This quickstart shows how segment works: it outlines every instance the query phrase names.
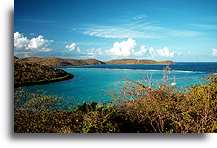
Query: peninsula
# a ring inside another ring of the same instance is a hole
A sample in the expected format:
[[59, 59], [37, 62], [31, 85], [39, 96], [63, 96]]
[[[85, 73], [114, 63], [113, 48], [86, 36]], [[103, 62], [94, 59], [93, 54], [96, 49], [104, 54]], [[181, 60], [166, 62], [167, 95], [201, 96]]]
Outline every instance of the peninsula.
[[70, 79], [74, 77], [72, 74], [66, 72], [66, 71], [52, 67], [52, 66], [37, 64], [38, 63], [33, 63], [26, 61], [19, 60], [17, 57], [14, 57], [14, 86], [17, 87], [29, 85], [40, 84], [58, 81], [66, 80]]

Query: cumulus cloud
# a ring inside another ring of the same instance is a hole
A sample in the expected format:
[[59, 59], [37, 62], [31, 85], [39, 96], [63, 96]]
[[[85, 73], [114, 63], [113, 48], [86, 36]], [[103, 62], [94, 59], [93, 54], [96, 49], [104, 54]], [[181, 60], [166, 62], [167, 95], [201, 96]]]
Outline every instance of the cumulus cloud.
[[68, 44], [64, 47], [70, 50], [68, 51], [75, 51], [80, 52], [80, 50], [79, 46], [75, 43], [70, 43], [72, 44]]
[[17, 48], [25, 48], [26, 49], [28, 45], [29, 41], [26, 36], [25, 38], [23, 35], [24, 34], [22, 34], [18, 32], [14, 33], [14, 47]]
[[176, 55], [175, 51], [172, 50], [167, 47], [166, 46], [162, 48], [158, 48], [150, 47], [142, 45], [139, 49], [135, 50], [137, 45], [135, 40], [131, 38], [128, 38], [127, 40], [120, 42], [116, 42], [114, 43], [112, 48], [106, 51], [106, 53], [112, 56], [127, 57], [162, 57], [174, 57]]
[[136, 41], [134, 39], [130, 38], [129, 37], [126, 41], [118, 42], [116, 42], [114, 43], [112, 48], [107, 51], [108, 54], [115, 56], [121, 56], [126, 57], [130, 56], [134, 53], [134, 49], [136, 45]]
[[215, 49], [212, 49], [212, 55], [217, 57], [217, 48], [213, 48]]
[[175, 52], [171, 50], [167, 47], [163, 47], [162, 49], [158, 49], [157, 51], [158, 55], [165, 57], [174, 57], [175, 53]]
[[158, 57], [156, 56], [164, 57], [174, 57], [175, 53], [175, 52], [167, 47], [159, 48], [161, 49], [156, 49], [152, 47], [147, 47], [143, 45], [142, 45], [138, 51], [136, 52], [135, 53], [136, 56], [145, 57]]
[[14, 35], [14, 47], [17, 49], [32, 50], [34, 49], [40, 51], [50, 51], [53, 49], [49, 48], [48, 47], [48, 46], [51, 41], [52, 40], [43, 39], [45, 38], [41, 35], [37, 36], [39, 37], [34, 37], [30, 39], [29, 39], [22, 34], [23, 33], [15, 32]]
[[49, 41], [45, 39], [44, 38], [43, 36], [39, 35], [39, 36], [35, 38], [35, 37], [29, 40], [29, 42], [27, 48], [32, 49], [39, 49], [40, 51], [40, 49], [45, 51], [49, 51], [50, 49], [46, 47], [48, 45]]
[[152, 47], [147, 47], [143, 45], [142, 45], [138, 51], [136, 52], [135, 53], [136, 56], [140, 56], [153, 57], [156, 53], [155, 49]]

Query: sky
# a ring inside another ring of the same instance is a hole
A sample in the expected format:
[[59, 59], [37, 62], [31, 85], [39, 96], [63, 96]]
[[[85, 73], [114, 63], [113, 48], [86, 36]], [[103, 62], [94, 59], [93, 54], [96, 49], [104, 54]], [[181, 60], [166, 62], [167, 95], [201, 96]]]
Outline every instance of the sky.
[[114, 59], [132, 58], [141, 59], [166, 60], [171, 60], [179, 62], [193, 62], [204, 61], [217, 62], [217, 0], [36, 0], [15, 0], [14, 4], [14, 52], [17, 57], [40, 56], [53, 56], [67, 58], [75, 58], [79, 59], [96, 58], [103, 61]]

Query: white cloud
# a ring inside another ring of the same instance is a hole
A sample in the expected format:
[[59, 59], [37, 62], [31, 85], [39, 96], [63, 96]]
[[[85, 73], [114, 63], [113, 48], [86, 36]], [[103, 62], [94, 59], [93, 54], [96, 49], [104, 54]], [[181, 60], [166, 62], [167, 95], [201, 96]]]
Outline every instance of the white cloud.
[[114, 43], [112, 48], [107, 51], [108, 54], [110, 55], [117, 56], [121, 56], [126, 57], [130, 56], [134, 53], [134, 49], [136, 45], [136, 41], [134, 39], [130, 38], [129, 37], [126, 41], [118, 42], [116, 42]]
[[175, 52], [167, 47], [159, 48], [161, 49], [156, 49], [152, 47], [147, 47], [143, 45], [139, 48], [141, 49], [136, 52], [135, 53], [136, 56], [143, 57], [160, 57], [158, 56], [163, 57], [174, 57], [175, 53]]
[[126, 28], [114, 26], [93, 26], [95, 27], [86, 28], [84, 32], [83, 30], [83, 34], [90, 35], [88, 36], [93, 36], [103, 38], [118, 38], [122, 39], [132, 37], [143, 37], [143, 35], [145, 39], [146, 35], [145, 37], [144, 33], [135, 30], [131, 30]]
[[202, 35], [202, 32], [196, 31], [197, 30], [178, 28], [170, 28], [163, 26], [160, 24], [155, 22], [151, 22], [147, 20], [147, 16], [135, 16], [133, 19], [129, 20], [124, 20], [122, 24], [119, 23], [118, 25], [116, 24], [111, 25], [93, 24], [89, 25], [81, 26], [81, 28], [76, 28], [76, 31], [80, 31], [82, 33], [86, 35], [103, 38], [115, 38], [120, 39], [133, 38], [152, 39], [156, 39], [170, 37], [197, 37]]
[[135, 21], [134, 23], [119, 25], [120, 26], [111, 25], [113, 26], [103, 25], [94, 25], [82, 28], [81, 30], [83, 34], [96, 37], [105, 38], [123, 39], [130, 38], [138, 38], [151, 39], [155, 39], [160, 38], [159, 34], [156, 31], [160, 29], [160, 27], [152, 25], [145, 23], [138, 23]]
[[163, 47], [162, 49], [158, 49], [157, 51], [158, 55], [162, 56], [163, 57], [174, 57], [175, 53], [175, 52], [171, 50], [167, 47]]
[[143, 44], [140, 48], [140, 50], [135, 52], [135, 55], [138, 56], [142, 56], [146, 54], [147, 50], [145, 46]]
[[26, 49], [28, 45], [29, 41], [26, 36], [25, 38], [23, 35], [24, 34], [18, 33], [20, 32], [15, 32], [14, 35], [14, 47], [17, 48], [25, 48]]
[[136, 49], [136, 45], [137, 45], [135, 40], [131, 38], [129, 38], [126, 40], [121, 42], [117, 42], [113, 43], [113, 47], [104, 53], [112, 56], [125, 57], [138, 57], [142, 58], [149, 57], [153, 58], [162, 57], [173, 57], [176, 55], [175, 51], [172, 50], [167, 47], [166, 46], [162, 48], [158, 48], [150, 47], [142, 45], [137, 51]]
[[151, 56], [152, 57], [156, 55], [156, 52], [154, 48], [152, 47], [151, 47], [146, 51], [145, 55], [147, 56]]
[[43, 36], [39, 35], [39, 36], [35, 38], [35, 37], [29, 40], [29, 42], [27, 48], [32, 49], [43, 49], [47, 50], [48, 49], [44, 47], [47, 45], [49, 41], [45, 39], [44, 38]]
[[17, 49], [32, 50], [34, 49], [40, 51], [45, 51], [45, 52], [53, 50], [50, 48], [48, 48], [48, 44], [52, 41], [51, 40], [47, 40], [41, 35], [37, 36], [39, 37], [34, 37], [30, 39], [29, 39], [22, 34], [23, 33], [15, 32], [14, 35], [14, 47]]
[[140, 47], [140, 50], [136, 52], [135, 53], [136, 56], [141, 56], [139, 57], [143, 56], [148, 57], [152, 57], [156, 55], [156, 52], [154, 48], [152, 47], [147, 47], [143, 45]]
[[75, 43], [70, 43], [72, 44], [68, 44], [64, 47], [70, 50], [68, 51], [75, 51], [80, 52], [80, 50], [79, 46]]
[[212, 55], [217, 57], [217, 48], [213, 48], [215, 49], [212, 49]]

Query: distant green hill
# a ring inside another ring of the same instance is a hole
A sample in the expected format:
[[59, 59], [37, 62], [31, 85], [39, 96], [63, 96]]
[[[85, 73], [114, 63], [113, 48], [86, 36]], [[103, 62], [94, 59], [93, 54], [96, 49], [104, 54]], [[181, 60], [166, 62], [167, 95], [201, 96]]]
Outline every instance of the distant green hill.
[[67, 59], [52, 57], [43, 58], [41, 57], [29, 57], [27, 58], [19, 59], [19, 61], [33, 63], [55, 67], [73, 66], [87, 65], [100, 64], [104, 64], [104, 62], [94, 59]]
[[106, 62], [106, 64], [171, 64], [175, 62], [172, 61], [162, 61], [148, 60], [140, 59], [142, 60], [136, 59], [114, 59], [116, 60], [111, 60]]
[[171, 61], [160, 61], [148, 60], [126, 59], [119, 59], [113, 60], [106, 62], [100, 61], [96, 59], [67, 59], [52, 57], [45, 57], [47, 58], [37, 57], [19, 58], [15, 56], [14, 59], [14, 79], [15, 87], [27, 85], [37, 84], [50, 82], [55, 81], [59, 81], [69, 79], [73, 77], [74, 76], [60, 69], [57, 69], [57, 67], [74, 66], [86, 65], [107, 64], [171, 64], [175, 62]]
[[163, 61], [148, 60], [142, 59], [119, 59], [111, 60], [106, 62], [95, 59], [68, 59], [53, 57], [33, 57], [22, 58], [18, 59], [19, 58], [15, 57], [16, 60], [24, 62], [42, 64], [40, 65], [45, 65], [55, 67], [75, 66], [88, 65], [106, 64], [171, 64], [175, 62], [167, 60]]

